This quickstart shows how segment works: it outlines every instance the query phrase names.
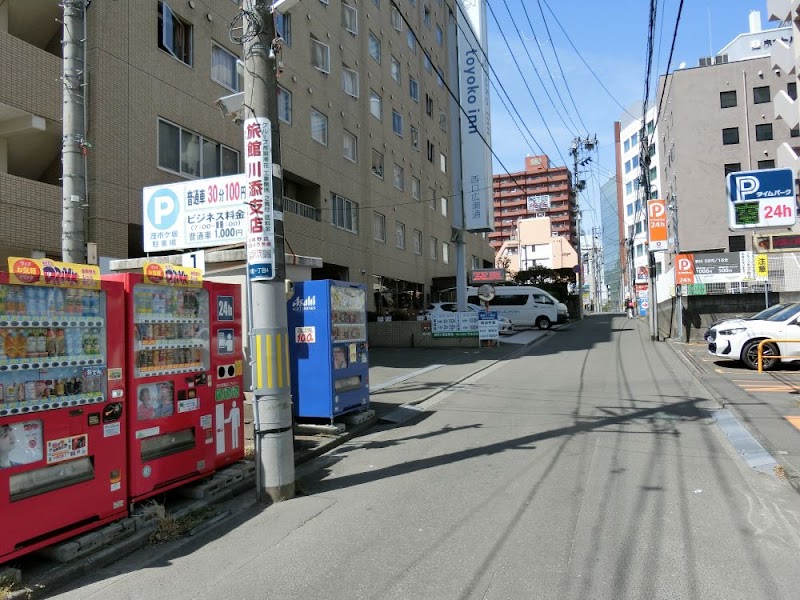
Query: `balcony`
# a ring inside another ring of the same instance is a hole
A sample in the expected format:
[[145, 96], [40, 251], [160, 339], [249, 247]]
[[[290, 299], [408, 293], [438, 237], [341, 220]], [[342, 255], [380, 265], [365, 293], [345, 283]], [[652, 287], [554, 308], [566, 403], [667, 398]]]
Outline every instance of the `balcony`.
[[778, 38], [771, 47], [770, 52], [772, 67], [777, 68], [785, 73], [790, 74], [795, 73], [795, 58], [793, 48]]
[[790, 129], [797, 128], [800, 124], [800, 115], [798, 111], [797, 101], [791, 99], [785, 91], [781, 90], [775, 96], [773, 100], [775, 119], [779, 118], [784, 120]]
[[792, 168], [796, 173], [800, 166], [800, 147], [792, 147], [787, 143], [783, 143], [778, 148], [777, 152], [778, 156], [777, 165], [782, 168]]
[[283, 197], [283, 204], [284, 212], [293, 213], [305, 218], [316, 221], [321, 221], [321, 211], [315, 208], [299, 202], [287, 197]]

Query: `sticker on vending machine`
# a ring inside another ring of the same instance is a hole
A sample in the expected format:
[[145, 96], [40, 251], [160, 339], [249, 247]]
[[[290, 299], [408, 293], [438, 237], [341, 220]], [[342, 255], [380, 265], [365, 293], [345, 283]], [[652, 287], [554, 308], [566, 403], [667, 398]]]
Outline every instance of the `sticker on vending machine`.
[[113, 422], [104, 424], [104, 438], [120, 435], [121, 431], [121, 426], [120, 422]]
[[51, 464], [71, 459], [88, 455], [88, 434], [81, 435], [47, 441], [47, 463]]
[[0, 469], [33, 463], [42, 459], [43, 455], [42, 428], [42, 420], [20, 422], [8, 425], [0, 425]]
[[234, 351], [234, 329], [220, 329], [217, 334], [218, 340], [217, 346], [218, 346], [217, 350], [219, 354], [232, 354]]
[[208, 414], [209, 415], [202, 415], [200, 419], [200, 424], [203, 429], [210, 429], [212, 426], [212, 415]]

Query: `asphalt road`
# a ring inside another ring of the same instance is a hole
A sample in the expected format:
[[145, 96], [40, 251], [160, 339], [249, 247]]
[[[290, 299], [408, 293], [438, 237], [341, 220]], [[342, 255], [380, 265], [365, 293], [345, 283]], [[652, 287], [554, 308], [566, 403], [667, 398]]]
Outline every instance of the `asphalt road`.
[[664, 344], [651, 343], [645, 322], [600, 314], [542, 339], [514, 360], [502, 361], [421, 404], [427, 413], [400, 426], [378, 428], [305, 465], [298, 474], [302, 497], [272, 507], [245, 509], [208, 532], [180, 542], [148, 548], [80, 580], [55, 598], [127, 599], [131, 598], [486, 599], [795, 599], [800, 592], [800, 503], [794, 489], [777, 476], [750, 470], [714, 423], [713, 410], [718, 406], [674, 352]]

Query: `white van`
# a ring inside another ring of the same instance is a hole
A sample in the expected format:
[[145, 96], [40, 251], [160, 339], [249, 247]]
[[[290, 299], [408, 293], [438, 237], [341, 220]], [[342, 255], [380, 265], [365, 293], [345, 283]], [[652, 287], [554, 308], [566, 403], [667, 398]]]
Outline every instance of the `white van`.
[[[490, 310], [495, 311], [511, 320], [514, 326], [535, 326], [541, 329], [549, 329], [552, 324], [566, 322], [569, 317], [567, 307], [546, 291], [533, 286], [497, 285], [495, 289], [495, 298], [489, 302]], [[477, 295], [478, 287], [467, 287], [467, 302], [484, 306], [485, 302], [480, 300]]]

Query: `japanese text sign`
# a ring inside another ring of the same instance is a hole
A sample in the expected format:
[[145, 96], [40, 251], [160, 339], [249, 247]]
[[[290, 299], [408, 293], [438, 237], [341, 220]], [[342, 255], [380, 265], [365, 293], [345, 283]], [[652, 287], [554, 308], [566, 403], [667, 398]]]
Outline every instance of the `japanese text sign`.
[[20, 284], [59, 287], [72, 287], [90, 289], [100, 289], [100, 268], [94, 265], [86, 265], [58, 262], [47, 259], [35, 259], [15, 257], [8, 257], [9, 282]]
[[263, 117], [246, 119], [244, 125], [245, 173], [248, 193], [247, 228], [247, 266], [249, 280], [271, 280], [275, 278], [275, 261], [274, 256], [275, 244], [272, 177], [271, 122]]

